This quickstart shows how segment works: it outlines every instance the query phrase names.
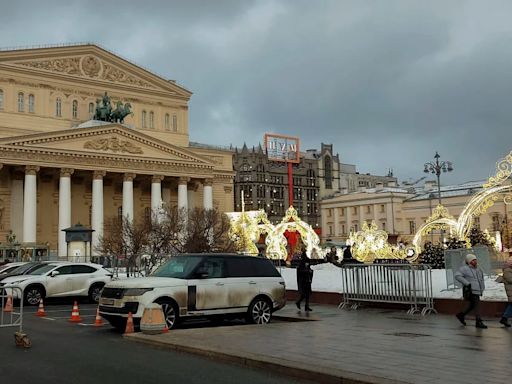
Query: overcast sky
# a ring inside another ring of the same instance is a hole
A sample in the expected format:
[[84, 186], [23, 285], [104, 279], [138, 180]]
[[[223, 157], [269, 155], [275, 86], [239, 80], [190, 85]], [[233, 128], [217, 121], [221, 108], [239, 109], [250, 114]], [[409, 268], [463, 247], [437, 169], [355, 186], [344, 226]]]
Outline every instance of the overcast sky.
[[438, 150], [442, 159], [453, 161], [455, 171], [441, 177], [442, 185], [484, 178], [495, 173], [495, 162], [512, 151], [512, 1], [322, 1], [298, 0], [224, 1], [218, 0], [188, 1], [26, 1], [3, 3], [0, 15], [0, 47], [79, 42], [95, 42], [129, 60], [177, 82], [193, 92], [189, 109], [191, 140], [218, 145], [258, 145], [266, 131], [301, 137], [303, 148], [319, 148], [321, 142], [332, 143], [344, 162], [357, 165], [358, 171], [384, 175], [390, 167], [401, 181], [423, 177], [423, 166]]

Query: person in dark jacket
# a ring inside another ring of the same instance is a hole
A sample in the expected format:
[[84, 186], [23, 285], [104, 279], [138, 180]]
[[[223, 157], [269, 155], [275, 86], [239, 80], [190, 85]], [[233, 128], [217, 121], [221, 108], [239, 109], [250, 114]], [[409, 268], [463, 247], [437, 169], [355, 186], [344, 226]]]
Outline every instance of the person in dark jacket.
[[297, 279], [298, 291], [300, 296], [296, 303], [297, 308], [301, 310], [301, 304], [302, 300], [305, 300], [305, 311], [313, 311], [309, 306], [309, 300], [311, 292], [311, 287], [313, 275], [313, 271], [311, 268], [310, 262], [305, 250], [303, 248], [301, 255], [300, 261], [297, 270]]
[[348, 244], [344, 250], [343, 255], [343, 260], [346, 261], [352, 261], [353, 259], [352, 253], [351, 250], [351, 246], [349, 245]]
[[464, 298], [468, 301], [468, 305], [465, 311], [461, 312], [456, 315], [457, 319], [464, 325], [466, 325], [465, 316], [472, 311], [474, 311], [476, 319], [475, 327], [485, 329], [488, 327], [482, 322], [480, 311], [480, 298], [483, 294], [485, 288], [484, 277], [482, 270], [478, 268], [476, 255], [472, 254], [467, 254], [465, 258], [466, 264], [459, 269], [455, 274], [454, 278], [463, 285]]

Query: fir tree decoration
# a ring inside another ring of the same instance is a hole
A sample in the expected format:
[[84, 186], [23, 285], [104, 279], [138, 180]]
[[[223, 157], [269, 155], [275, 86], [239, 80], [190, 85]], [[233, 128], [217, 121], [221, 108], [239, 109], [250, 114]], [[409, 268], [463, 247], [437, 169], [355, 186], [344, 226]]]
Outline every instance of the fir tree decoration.
[[469, 233], [468, 237], [471, 243], [472, 247], [477, 245], [490, 246], [491, 246], [491, 243], [489, 239], [489, 235], [484, 232], [478, 228], [476, 227], [472, 227]]
[[435, 245], [430, 242], [427, 242], [424, 247], [423, 251], [420, 255], [420, 264], [429, 264], [434, 269], [445, 269], [444, 252], [444, 248], [440, 245]]

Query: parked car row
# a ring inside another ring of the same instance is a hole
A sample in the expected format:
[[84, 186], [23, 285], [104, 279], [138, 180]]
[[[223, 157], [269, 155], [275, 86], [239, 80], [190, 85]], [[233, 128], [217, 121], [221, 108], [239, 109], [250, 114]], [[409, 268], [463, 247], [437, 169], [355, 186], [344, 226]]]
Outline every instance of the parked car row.
[[[89, 297], [91, 301], [98, 303], [101, 291], [106, 283], [110, 282], [112, 278], [112, 273], [104, 268], [100, 265], [91, 263], [51, 262], [35, 262], [31, 263], [25, 263], [10, 270], [6, 274], [0, 275], [0, 289], [3, 289], [7, 295], [11, 295], [15, 299], [23, 299], [27, 305], [38, 305], [41, 299], [56, 297], [81, 296]], [[21, 292], [13, 287], [19, 287], [23, 292], [23, 297], [19, 297]]]

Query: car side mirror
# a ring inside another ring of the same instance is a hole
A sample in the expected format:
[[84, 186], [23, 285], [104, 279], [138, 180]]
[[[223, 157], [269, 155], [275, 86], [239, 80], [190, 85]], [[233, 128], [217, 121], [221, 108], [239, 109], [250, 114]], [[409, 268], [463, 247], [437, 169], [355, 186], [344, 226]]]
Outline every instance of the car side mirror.
[[59, 271], [52, 271], [51, 273], [51, 277], [54, 277], [61, 274], [60, 273]]

